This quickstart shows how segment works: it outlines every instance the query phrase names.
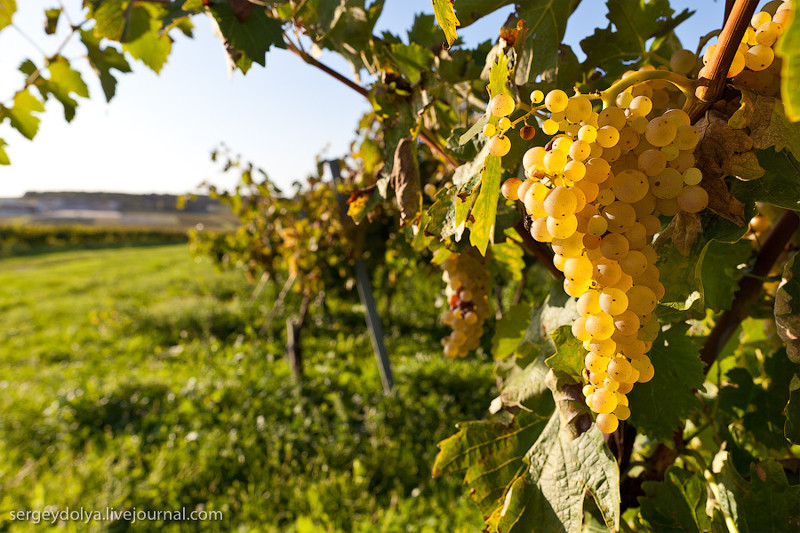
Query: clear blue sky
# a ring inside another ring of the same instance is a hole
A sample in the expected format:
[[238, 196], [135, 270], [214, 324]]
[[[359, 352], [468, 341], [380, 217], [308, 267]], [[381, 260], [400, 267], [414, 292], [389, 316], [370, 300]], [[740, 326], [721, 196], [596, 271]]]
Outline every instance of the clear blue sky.
[[[134, 73], [118, 75], [117, 97], [107, 105], [95, 76], [81, 58], [74, 62], [90, 87], [91, 101], [81, 100], [74, 122], [66, 124], [59, 103], [48, 102], [37, 137], [31, 143], [17, 134], [6, 123], [0, 126], [0, 138], [7, 140], [12, 166], [0, 168], [0, 197], [18, 196], [29, 190], [72, 190], [177, 193], [192, 191], [204, 180], [229, 188], [236, 180], [231, 176], [223, 177], [209, 160], [209, 152], [222, 141], [266, 170], [282, 187], [305, 176], [314, 166], [314, 156], [322, 152], [333, 158], [348, 153], [358, 119], [369, 107], [361, 96], [282, 49], [269, 52], [266, 69], [256, 65], [246, 76], [227, 77], [224, 51], [205, 16], [197, 16], [193, 41], [178, 34], [169, 61], [158, 77], [141, 64], [133, 64]], [[25, 57], [41, 58], [41, 54], [12, 27], [0, 32], [0, 101], [7, 102], [23, 84], [17, 68]], [[724, 1], [705, 1], [672, 0], [676, 12], [688, 7], [698, 12], [678, 29], [678, 37], [693, 50], [699, 36], [721, 25]], [[432, 13], [430, 0], [387, 0], [375, 32], [387, 30], [404, 36], [417, 12]], [[61, 39], [46, 37], [42, 30], [44, 8], [57, 6], [56, 0], [20, 0], [14, 22], [51, 54]], [[604, 1], [585, 0], [570, 20], [565, 39], [580, 54], [578, 42], [597, 26], [606, 26]], [[495, 38], [512, 7], [508, 7], [459, 32], [468, 45]], [[351, 78], [351, 68], [334, 54], [324, 53], [320, 60]], [[80, 0], [63, 1], [74, 20], [81, 20]], [[83, 47], [77, 44], [64, 50], [67, 58], [79, 58]]]

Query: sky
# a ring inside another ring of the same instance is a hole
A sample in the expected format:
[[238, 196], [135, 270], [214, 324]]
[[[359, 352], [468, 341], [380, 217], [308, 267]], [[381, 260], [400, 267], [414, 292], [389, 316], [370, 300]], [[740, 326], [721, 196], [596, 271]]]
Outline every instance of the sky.
[[[281, 188], [313, 171], [316, 154], [336, 158], [349, 153], [359, 118], [369, 109], [365, 98], [286, 51], [273, 48], [267, 56], [265, 69], [256, 64], [245, 76], [238, 72], [228, 78], [225, 53], [206, 16], [196, 16], [194, 40], [176, 34], [171, 57], [158, 76], [141, 64], [132, 62], [132, 74], [115, 74], [118, 80], [116, 97], [107, 104], [97, 79], [82, 56], [83, 48], [76, 40], [63, 51], [90, 87], [90, 100], [80, 99], [75, 119], [67, 124], [58, 101], [47, 102], [36, 139], [28, 142], [6, 123], [0, 124], [0, 138], [5, 139], [12, 166], [0, 166], [0, 197], [19, 197], [27, 191], [71, 190], [182, 194], [194, 190], [204, 181], [228, 188], [238, 180], [234, 174], [223, 175], [210, 159], [210, 152], [222, 143], [265, 170]], [[52, 38], [43, 33], [44, 9], [58, 6], [57, 0], [20, 0], [13, 22], [21, 31], [8, 26], [0, 34], [0, 102], [7, 103], [24, 82], [17, 66], [28, 56], [41, 61], [42, 53], [22, 35], [31, 37], [38, 47], [51, 54], [62, 41], [66, 24], [60, 23], [61, 31]], [[692, 50], [700, 36], [722, 24], [724, 1], [671, 0], [676, 12], [688, 7], [698, 12], [676, 30], [680, 40]], [[417, 12], [432, 13], [430, 0], [387, 0], [375, 32], [390, 31], [404, 37]], [[607, 22], [604, 1], [584, 0], [569, 21], [564, 41], [580, 55], [579, 41]], [[514, 7], [506, 7], [458, 32], [468, 46], [496, 37], [500, 27]], [[349, 65], [333, 53], [324, 52], [319, 60], [350, 78], [354, 77]], [[62, 1], [74, 22], [81, 20], [80, 0]]]

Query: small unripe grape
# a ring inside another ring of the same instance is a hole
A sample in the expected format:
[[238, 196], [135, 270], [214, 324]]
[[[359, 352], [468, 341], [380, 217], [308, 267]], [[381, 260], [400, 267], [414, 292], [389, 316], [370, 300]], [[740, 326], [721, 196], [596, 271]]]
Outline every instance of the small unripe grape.
[[683, 174], [683, 180], [686, 185], [698, 185], [702, 180], [702, 172], [697, 168], [693, 167], [686, 170]]
[[533, 104], [537, 104], [543, 101], [544, 99], [544, 95], [542, 91], [537, 89], [532, 92], [530, 97], [531, 101]]
[[490, 154], [498, 157], [502, 157], [508, 154], [511, 147], [511, 143], [507, 136], [501, 135], [496, 135], [488, 141]]
[[511, 114], [516, 106], [513, 98], [510, 94], [501, 93], [494, 96], [489, 103], [489, 109], [492, 114], [497, 117], [504, 117]]
[[508, 130], [511, 126], [511, 122], [509, 118], [507, 117], [503, 117], [499, 119], [498, 123], [498, 127], [502, 130]]
[[608, 414], [598, 414], [596, 421], [596, 425], [601, 432], [608, 434], [612, 433], [618, 429], [619, 425], [619, 421], [617, 417], [609, 412]]
[[602, 236], [606, 232], [608, 228], [608, 222], [605, 217], [598, 215], [594, 215], [589, 221], [588, 228], [588, 232], [592, 235], [598, 236]]
[[482, 131], [484, 135], [488, 137], [492, 137], [496, 134], [497, 130], [496, 126], [490, 123], [485, 125]]

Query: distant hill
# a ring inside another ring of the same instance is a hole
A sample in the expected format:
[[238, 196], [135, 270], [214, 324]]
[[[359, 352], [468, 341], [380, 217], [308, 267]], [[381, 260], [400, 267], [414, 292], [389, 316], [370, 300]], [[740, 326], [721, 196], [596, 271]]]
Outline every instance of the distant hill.
[[22, 200], [33, 200], [51, 208], [66, 209], [84, 209], [113, 210], [123, 212], [196, 213], [220, 213], [228, 210], [223, 205], [207, 196], [199, 195], [192, 202], [187, 202], [184, 209], [177, 209], [178, 196], [165, 194], [134, 194], [98, 192], [55, 191], [57, 192], [26, 192]]

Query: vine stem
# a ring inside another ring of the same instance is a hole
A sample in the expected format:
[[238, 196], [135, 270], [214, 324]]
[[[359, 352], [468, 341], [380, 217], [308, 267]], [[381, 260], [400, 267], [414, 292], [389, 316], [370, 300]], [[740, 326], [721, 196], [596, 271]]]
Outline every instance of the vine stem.
[[695, 93], [696, 87], [696, 82], [684, 76], [665, 70], [647, 70], [634, 72], [624, 77], [599, 94], [605, 108], [615, 105], [616, 97], [628, 88], [642, 82], [652, 80], [664, 80], [669, 82], [676, 86], [687, 98], [687, 103], [696, 99]]
[[748, 313], [753, 300], [757, 298], [762, 286], [762, 278], [767, 275], [793, 235], [798, 229], [800, 222], [797, 214], [792, 211], [785, 211], [773, 225], [761, 248], [751, 271], [752, 275], [743, 277], [740, 282], [731, 307], [720, 316], [701, 349], [701, 359], [709, 369], [720, 352]]
[[690, 106], [688, 100], [685, 108], [693, 123], [700, 118], [708, 107], [719, 99], [725, 88], [727, 74], [739, 46], [757, 6], [759, 0], [736, 0], [726, 18], [725, 24], [719, 36], [718, 43], [708, 64], [700, 70], [697, 81], [698, 85], [695, 91], [696, 100], [692, 101]]

